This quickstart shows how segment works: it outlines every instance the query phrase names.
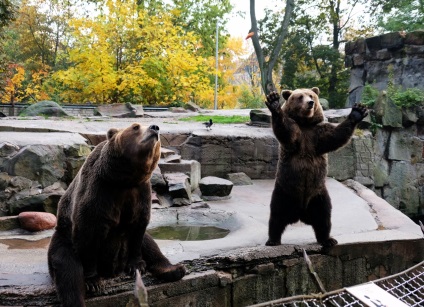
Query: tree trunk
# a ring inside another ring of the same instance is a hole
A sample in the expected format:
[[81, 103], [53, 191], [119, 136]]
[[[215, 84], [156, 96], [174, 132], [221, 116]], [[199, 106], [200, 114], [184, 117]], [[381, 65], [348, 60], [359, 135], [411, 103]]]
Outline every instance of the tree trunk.
[[277, 61], [279, 55], [282, 48], [282, 44], [288, 32], [289, 23], [295, 6], [294, 0], [287, 0], [286, 3], [285, 13], [284, 16], [275, 45], [273, 46], [270, 54], [270, 58], [266, 61], [264, 58], [263, 50], [260, 45], [259, 38], [257, 22], [255, 11], [255, 0], [250, 0], [250, 7], [251, 27], [250, 31], [255, 34], [251, 37], [259, 65], [260, 70], [261, 74], [261, 85], [266, 95], [272, 91], [276, 90], [274, 83], [272, 79], [272, 72]]
[[[331, 20], [333, 28], [333, 43], [332, 47], [335, 53], [339, 54], [339, 49], [340, 41], [339, 43], [340, 25], [340, 0], [330, 1], [331, 11], [332, 20]], [[330, 74], [328, 91], [329, 97], [329, 102], [333, 107], [336, 102], [335, 100], [336, 98], [336, 90], [338, 82], [338, 78], [337, 74], [339, 70], [338, 59], [335, 57], [333, 61]]]

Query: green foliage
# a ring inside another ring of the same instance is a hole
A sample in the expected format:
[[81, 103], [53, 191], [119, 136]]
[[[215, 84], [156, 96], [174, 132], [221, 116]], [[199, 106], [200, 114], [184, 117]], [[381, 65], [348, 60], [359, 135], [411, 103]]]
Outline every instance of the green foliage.
[[387, 92], [391, 100], [400, 108], [405, 107], [405, 108], [412, 107], [424, 104], [424, 91], [417, 88], [410, 88], [404, 89], [400, 86], [394, 83], [394, 70], [393, 66], [389, 65], [388, 70], [388, 83]]
[[369, 107], [373, 107], [374, 104], [379, 94], [379, 91], [369, 84], [366, 84], [364, 87], [363, 94], [362, 92], [361, 102], [364, 104]]
[[9, 0], [0, 0], [0, 29], [7, 25], [7, 24], [15, 18], [16, 10], [16, 6], [13, 1]]
[[378, 26], [382, 28], [383, 32], [406, 31], [412, 31], [424, 28], [424, 2], [421, 0], [390, 0], [388, 1], [384, 1], [383, 8], [377, 19], [378, 21]]
[[247, 116], [234, 115], [230, 116], [210, 115], [195, 115], [197, 116], [192, 116], [179, 119], [181, 121], [187, 121], [206, 122], [210, 120], [208, 119], [212, 119], [213, 123], [228, 124], [241, 123], [245, 123], [249, 121], [251, 117]]
[[400, 107], [405, 107], [405, 108], [417, 106], [422, 105], [424, 105], [424, 91], [421, 90], [416, 88], [407, 88], [409, 89], [395, 91], [393, 95], [391, 96], [390, 97], [395, 104]]
[[[216, 22], [219, 21], [219, 31], [225, 34], [225, 25], [227, 21], [225, 17], [232, 10], [232, 6], [229, 0], [173, 0], [173, 8], [174, 20], [174, 24], [189, 32], [193, 32], [201, 38], [201, 53], [205, 56], [213, 56], [215, 51], [215, 35], [210, 35], [216, 33]], [[227, 42], [227, 35], [219, 35], [218, 42], [221, 47]]]
[[263, 108], [264, 106], [264, 97], [261, 95], [253, 91], [246, 87], [242, 87], [241, 92], [241, 94], [238, 100], [239, 107], [242, 108], [248, 109]]

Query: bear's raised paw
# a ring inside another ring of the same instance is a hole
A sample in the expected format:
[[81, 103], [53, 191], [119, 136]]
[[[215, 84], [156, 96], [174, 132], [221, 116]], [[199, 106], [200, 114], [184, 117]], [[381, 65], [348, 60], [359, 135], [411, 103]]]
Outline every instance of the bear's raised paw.
[[280, 99], [280, 94], [274, 91], [275, 92], [272, 92], [268, 95], [266, 96], [267, 100], [266, 99], [265, 103], [270, 111], [275, 111], [281, 108]]
[[349, 115], [349, 117], [353, 122], [358, 123], [368, 115], [368, 110], [366, 106], [360, 103], [359, 104], [355, 103], [352, 108], [351, 112]]

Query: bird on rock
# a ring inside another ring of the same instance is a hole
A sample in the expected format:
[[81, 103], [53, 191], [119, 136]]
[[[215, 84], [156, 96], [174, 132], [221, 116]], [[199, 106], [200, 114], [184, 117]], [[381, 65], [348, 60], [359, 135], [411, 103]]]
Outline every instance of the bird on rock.
[[203, 125], [205, 125], [206, 129], [209, 130], [210, 130], [212, 125], [213, 125], [212, 119], [208, 119], [210, 120], [208, 122], [204, 122]]

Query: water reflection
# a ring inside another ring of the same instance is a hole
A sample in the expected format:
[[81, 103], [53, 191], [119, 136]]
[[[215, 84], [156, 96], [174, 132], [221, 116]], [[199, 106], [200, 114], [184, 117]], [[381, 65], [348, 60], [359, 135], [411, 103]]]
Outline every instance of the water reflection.
[[158, 239], [170, 240], [191, 241], [209, 240], [214, 239], [222, 238], [228, 235], [230, 231], [229, 230], [212, 226], [187, 226], [176, 225], [172, 226], [164, 226], [153, 228], [148, 230], [148, 233], [152, 235], [153, 238]]

